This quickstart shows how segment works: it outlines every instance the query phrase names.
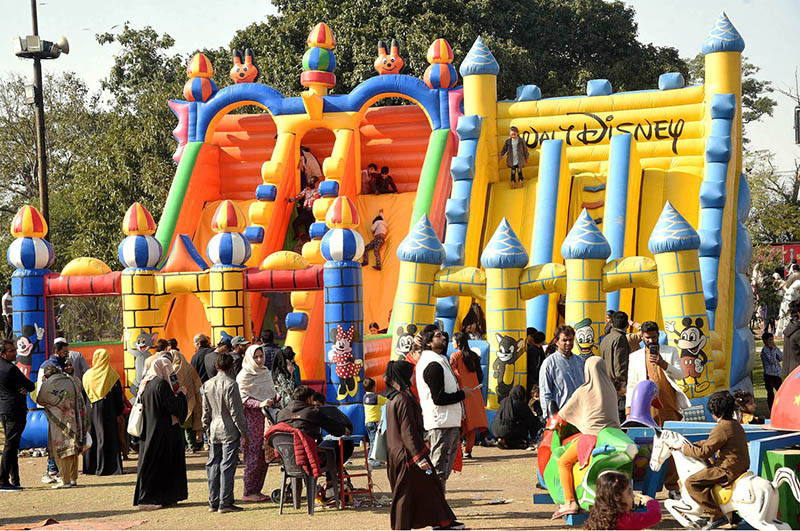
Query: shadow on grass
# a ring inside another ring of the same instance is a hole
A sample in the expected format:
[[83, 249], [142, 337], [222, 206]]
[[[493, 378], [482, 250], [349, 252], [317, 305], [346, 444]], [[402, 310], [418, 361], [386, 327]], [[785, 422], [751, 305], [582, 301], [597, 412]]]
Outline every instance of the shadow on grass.
[[111, 510], [84, 512], [69, 511], [61, 513], [49, 513], [8, 518], [4, 516], [3, 521], [4, 525], [27, 523], [38, 523], [49, 518], [55, 519], [59, 522], [73, 520], [89, 520], [107, 518], [112, 516], [127, 515], [135, 515], [141, 513], [135, 507], [131, 506], [131, 508], [124, 510]]

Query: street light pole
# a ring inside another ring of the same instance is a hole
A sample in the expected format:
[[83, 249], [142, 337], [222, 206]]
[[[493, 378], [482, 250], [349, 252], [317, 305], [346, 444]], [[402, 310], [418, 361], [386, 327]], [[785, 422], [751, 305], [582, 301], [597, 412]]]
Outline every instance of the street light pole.
[[[42, 74], [41, 61], [40, 57], [34, 57], [34, 78], [35, 102], [36, 140], [40, 210], [46, 222], [49, 224], [49, 206], [47, 172], [47, 157], [46, 150], [45, 127]], [[38, 27], [37, 0], [31, 0], [32, 30], [34, 36], [38, 36]]]

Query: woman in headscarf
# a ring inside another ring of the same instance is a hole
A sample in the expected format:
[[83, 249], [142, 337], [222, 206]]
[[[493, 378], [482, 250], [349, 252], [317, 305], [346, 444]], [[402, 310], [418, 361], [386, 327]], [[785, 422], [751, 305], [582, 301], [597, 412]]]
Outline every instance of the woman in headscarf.
[[90, 415], [90, 432], [93, 443], [92, 447], [84, 454], [83, 465], [83, 473], [103, 476], [123, 473], [122, 461], [117, 426], [117, 417], [122, 414], [124, 407], [123, 393], [118, 373], [111, 367], [109, 353], [104, 349], [98, 349], [93, 353], [92, 366], [83, 376], [83, 386], [91, 404]]
[[445, 528], [458, 528], [464, 526], [457, 521], [445, 498], [441, 483], [433, 472], [428, 449], [423, 438], [423, 422], [421, 407], [409, 390], [414, 366], [406, 361], [389, 361], [384, 377], [387, 387], [386, 420], [387, 424], [386, 433], [388, 461], [387, 473], [392, 492], [392, 499], [390, 519], [391, 529], [410, 529], [434, 526]]
[[294, 372], [295, 365], [293, 359], [287, 356], [288, 352], [284, 349], [280, 349], [276, 354], [273, 361], [272, 374], [273, 383], [280, 398], [280, 403], [275, 406], [282, 409], [288, 406], [292, 400], [291, 396], [294, 390], [298, 386], [295, 381]]
[[[450, 358], [450, 364], [457, 379], [459, 388], [476, 388], [483, 380], [483, 374], [480, 363], [480, 358], [470, 347], [468, 343], [468, 336], [462, 332], [456, 332], [453, 337], [454, 351]], [[466, 439], [465, 452], [465, 457], [472, 458], [471, 452], [475, 443], [476, 429], [482, 438], [488, 430], [488, 425], [482, 392], [475, 392], [464, 400], [465, 417], [462, 421], [462, 433]]]
[[177, 377], [171, 380], [173, 373], [172, 363], [165, 356], [154, 360], [141, 382], [139, 390], [141, 402], [143, 406], [143, 423], [140, 444], [137, 481], [134, 495], [133, 506], [139, 506], [139, 510], [151, 510], [174, 504], [188, 497], [184, 444], [180, 420], [186, 418], [187, 408], [186, 390], [178, 384]]
[[269, 498], [261, 493], [268, 468], [263, 447], [265, 428], [265, 418], [261, 408], [272, 407], [278, 402], [278, 398], [271, 373], [265, 366], [265, 355], [263, 349], [250, 349], [245, 354], [242, 365], [242, 369], [236, 378], [244, 408], [244, 412], [248, 430], [247, 443], [243, 448], [244, 458], [244, 494], [242, 500], [248, 502], [263, 502]]
[[301, 373], [298, 365], [295, 358], [295, 353], [292, 347], [287, 345], [281, 349], [287, 362], [287, 371], [290, 367], [288, 363], [291, 362], [291, 371], [293, 375], [296, 386], [298, 387], [302, 384], [301, 377]]
[[[198, 447], [197, 437], [202, 431], [202, 398], [200, 392], [202, 385], [201, 379], [193, 366], [188, 362], [180, 351], [176, 350], [171, 350], [173, 370], [177, 377], [180, 386], [185, 389], [187, 404], [187, 413], [186, 418], [180, 419], [185, 436], [186, 442], [193, 451], [197, 451]], [[198, 446], [202, 448], [202, 438]]]
[[532, 412], [526, 400], [525, 387], [518, 385], [513, 387], [508, 396], [501, 401], [498, 411], [492, 423], [492, 431], [498, 439], [498, 447], [505, 449], [523, 449], [527, 447], [529, 440], [534, 438], [540, 426], [539, 420]]
[[608, 427], [620, 428], [616, 388], [609, 375], [603, 359], [597, 356], [590, 356], [586, 361], [584, 367], [585, 383], [577, 389], [558, 413], [560, 420], [574, 426], [581, 434], [577, 441], [572, 443], [558, 460], [559, 477], [564, 493], [565, 501], [553, 515], [553, 519], [572, 514], [577, 514], [580, 509], [576, 501], [573, 473], [573, 467], [577, 462], [582, 468], [587, 466], [596, 442], [599, 432]]
[[49, 422], [48, 441], [48, 451], [55, 459], [62, 480], [52, 488], [69, 488], [77, 485], [78, 469], [78, 456], [82, 453], [87, 441], [87, 434], [89, 429], [88, 404], [83, 397], [83, 393], [77, 380], [66, 374], [58, 372], [55, 366], [49, 366], [44, 373], [45, 378], [37, 394], [37, 403], [45, 408], [45, 413]]

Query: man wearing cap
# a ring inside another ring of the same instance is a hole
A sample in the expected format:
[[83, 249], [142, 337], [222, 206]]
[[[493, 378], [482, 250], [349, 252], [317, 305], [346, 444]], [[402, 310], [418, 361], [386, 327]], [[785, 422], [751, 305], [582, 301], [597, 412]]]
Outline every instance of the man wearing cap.
[[217, 343], [215, 350], [207, 354], [204, 359], [205, 368], [209, 379], [215, 377], [217, 373], [216, 364], [220, 354], [225, 353], [230, 353], [232, 348], [231, 339], [228, 337], [222, 337]]
[[81, 353], [77, 351], [68, 350], [69, 345], [66, 339], [62, 337], [57, 337], [54, 341], [54, 347], [56, 351], [59, 349], [59, 345], [68, 351], [68, 357], [72, 362], [74, 373], [73, 375], [82, 386], [82, 379], [85, 372], [90, 368], [87, 362]]
[[234, 360], [233, 371], [233, 377], [235, 378], [241, 370], [244, 356], [250, 341], [242, 336], [235, 336], [231, 341], [232, 349], [231, 354]]

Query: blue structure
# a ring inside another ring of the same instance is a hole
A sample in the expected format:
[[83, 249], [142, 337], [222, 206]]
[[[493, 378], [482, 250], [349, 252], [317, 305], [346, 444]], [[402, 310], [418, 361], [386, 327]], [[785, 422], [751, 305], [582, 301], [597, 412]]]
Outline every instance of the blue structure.
[[363, 376], [363, 296], [362, 267], [359, 261], [364, 251], [364, 242], [359, 233], [353, 229], [358, 223], [358, 215], [352, 202], [347, 197], [339, 197], [330, 208], [328, 222], [329, 229], [321, 239], [321, 253], [326, 261], [323, 267], [325, 311], [326, 387], [326, 401], [336, 405], [346, 414], [353, 424], [355, 434], [364, 434], [363, 387], [361, 383]]
[[[36, 382], [39, 368], [47, 357], [48, 345], [54, 336], [53, 324], [48, 324], [47, 314], [53, 312], [51, 300], [46, 298], [44, 277], [51, 272], [48, 268], [54, 260], [54, 248], [44, 237], [47, 233], [47, 225], [40, 213], [34, 207], [26, 206], [19, 210], [12, 222], [12, 234], [16, 237], [7, 250], [7, 259], [15, 269], [11, 279], [11, 288], [13, 307], [13, 335], [16, 339], [17, 355], [17, 364], [26, 376]], [[26, 447], [47, 447], [47, 423], [42, 421], [35, 410], [28, 414], [29, 421], [22, 436]], [[28, 408], [35, 409], [36, 405], [28, 395]]]
[[[480, 116], [461, 116], [458, 121], [457, 132], [459, 139], [458, 155], [452, 159], [450, 171], [453, 179], [453, 186], [450, 197], [447, 201], [445, 214], [447, 221], [444, 246], [445, 252], [445, 267], [464, 265], [466, 240], [473, 180], [475, 173], [475, 161], [482, 120]], [[458, 312], [458, 296], [438, 298], [436, 310], [436, 319], [441, 321], [444, 330], [452, 337]]]

